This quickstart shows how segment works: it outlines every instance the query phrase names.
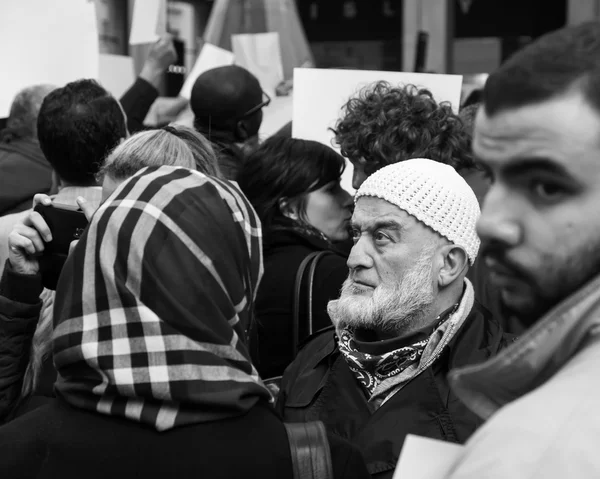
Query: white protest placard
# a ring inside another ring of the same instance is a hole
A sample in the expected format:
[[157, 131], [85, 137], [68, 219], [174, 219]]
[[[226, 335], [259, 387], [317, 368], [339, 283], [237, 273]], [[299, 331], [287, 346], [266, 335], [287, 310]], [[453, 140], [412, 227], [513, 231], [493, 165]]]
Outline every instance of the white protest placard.
[[223, 66], [232, 65], [234, 62], [234, 54], [229, 51], [205, 42], [193, 67], [188, 75], [183, 85], [179, 95], [189, 100], [191, 96], [191, 91], [196, 80], [201, 74], [208, 70]]
[[452, 467], [463, 452], [464, 446], [457, 444], [409, 434], [406, 438], [392, 479], [444, 479], [450, 472]]
[[99, 75], [98, 79], [101, 85], [116, 98], [119, 99], [133, 84], [135, 80], [134, 63], [132, 57], [120, 55], [106, 54], [99, 54]]
[[232, 35], [232, 48], [235, 59], [235, 63], [249, 71], [258, 79], [263, 90], [267, 92], [270, 96], [274, 96], [276, 87], [282, 82], [284, 78], [280, 44], [279, 32], [268, 32], [270, 33], [248, 34], [242, 34]]
[[260, 127], [259, 134], [260, 138], [264, 140], [276, 133], [289, 122], [292, 121], [293, 101], [293, 96], [282, 96], [280, 97], [274, 96], [269, 105], [263, 108], [263, 119]]
[[163, 35], [166, 33], [167, 10], [166, 0], [135, 0], [134, 5], [129, 42], [129, 45], [154, 43]]
[[[375, 82], [382, 80], [396, 86], [410, 84], [430, 90], [437, 101], [449, 101], [454, 111], [458, 112], [461, 94], [462, 76], [458, 75], [429, 74], [379, 71], [296, 68], [294, 72], [293, 115], [293, 137], [314, 140], [335, 148], [333, 141], [334, 135], [329, 129], [334, 127], [341, 114], [343, 105], [363, 88]], [[352, 167], [349, 163], [342, 177], [342, 186], [351, 193]]]
[[99, 45], [94, 1], [85, 0], [61, 0], [59, 9], [55, 3], [44, 0], [20, 0], [16, 2], [10, 2], [8, 8], [2, 7], [0, 18], [0, 62], [2, 72], [0, 83], [0, 117], [7, 117], [15, 95], [22, 89], [35, 84], [52, 84], [60, 87], [72, 81], [84, 78], [97, 78], [99, 65]]

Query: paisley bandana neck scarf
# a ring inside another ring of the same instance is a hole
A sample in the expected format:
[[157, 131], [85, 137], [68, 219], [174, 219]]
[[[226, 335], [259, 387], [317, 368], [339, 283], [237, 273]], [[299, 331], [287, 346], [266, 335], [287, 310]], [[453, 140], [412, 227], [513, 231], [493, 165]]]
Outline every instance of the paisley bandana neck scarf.
[[[379, 355], [360, 352], [355, 344], [354, 333], [351, 329], [345, 329], [339, 334], [338, 346], [348, 365], [358, 381], [365, 391], [368, 397], [372, 396], [376, 388], [382, 381], [402, 373], [406, 368], [420, 361], [422, 354], [430, 339], [430, 335], [423, 339], [413, 343]], [[449, 318], [457, 310], [459, 303], [438, 316], [430, 333], [434, 331]]]
[[119, 187], [111, 199], [95, 213], [79, 243], [67, 261], [56, 292], [53, 352], [58, 378], [55, 388], [57, 395], [73, 406], [150, 425], [160, 431], [182, 426], [243, 415], [259, 401], [270, 402], [271, 396], [251, 362], [246, 340], [256, 293], [263, 272], [260, 221], [240, 189], [228, 183], [184, 168], [161, 167], [145, 169]]

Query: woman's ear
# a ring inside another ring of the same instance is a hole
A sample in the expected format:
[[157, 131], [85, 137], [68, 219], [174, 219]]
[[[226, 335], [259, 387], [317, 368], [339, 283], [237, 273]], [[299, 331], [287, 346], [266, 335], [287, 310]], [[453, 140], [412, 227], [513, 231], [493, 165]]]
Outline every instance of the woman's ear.
[[443, 259], [443, 263], [438, 273], [438, 285], [440, 289], [451, 285], [454, 281], [462, 276], [468, 268], [468, 257], [465, 250], [461, 247], [453, 244], [449, 244], [441, 247], [439, 251]]
[[297, 211], [297, 209], [293, 203], [286, 197], [280, 198], [278, 204], [280, 211], [284, 216], [289, 218], [293, 220], [298, 220], [299, 218]]

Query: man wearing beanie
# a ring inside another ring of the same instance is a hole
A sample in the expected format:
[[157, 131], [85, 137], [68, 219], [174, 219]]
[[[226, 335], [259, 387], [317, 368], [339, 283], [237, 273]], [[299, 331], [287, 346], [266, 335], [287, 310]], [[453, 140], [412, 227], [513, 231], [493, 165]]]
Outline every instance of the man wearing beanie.
[[350, 272], [338, 299], [329, 303], [328, 311], [334, 326], [315, 335], [306, 345], [285, 373], [277, 406], [287, 422], [323, 421], [330, 432], [349, 440], [361, 448], [371, 474], [377, 478], [391, 478], [406, 434], [412, 434], [461, 443], [469, 437], [481, 421], [464, 407], [450, 391], [446, 378], [449, 369], [484, 361], [506, 344], [502, 331], [487, 310], [474, 301], [473, 287], [464, 275], [477, 256], [480, 243], [475, 228], [479, 215], [479, 206], [473, 191], [451, 166], [426, 159], [413, 159], [384, 167], [366, 179], [356, 194], [352, 223], [354, 244], [348, 260]]
[[[335, 140], [344, 155], [353, 165], [353, 187], [358, 189], [367, 177], [382, 167], [412, 158], [425, 157], [452, 166], [468, 183], [481, 201], [490, 183], [474, 163], [471, 148], [472, 126], [460, 115], [454, 113], [449, 103], [436, 101], [430, 91], [411, 85], [397, 87], [385, 82], [377, 82], [364, 88], [343, 106], [343, 114], [335, 126]], [[516, 334], [524, 329], [519, 323], [504, 315], [496, 291], [489, 286], [488, 272], [484, 265], [477, 261], [470, 270], [468, 276], [474, 287], [476, 297], [501, 323], [504, 329]]]
[[263, 114], [262, 109], [269, 104], [270, 100], [263, 92], [257, 78], [242, 67], [234, 65], [211, 69], [200, 75], [192, 88], [190, 105], [194, 115], [194, 127], [213, 143], [215, 150], [219, 156], [219, 166], [225, 177], [230, 180], [236, 180], [238, 172], [242, 165], [246, 153], [258, 144], [258, 133], [262, 122]]

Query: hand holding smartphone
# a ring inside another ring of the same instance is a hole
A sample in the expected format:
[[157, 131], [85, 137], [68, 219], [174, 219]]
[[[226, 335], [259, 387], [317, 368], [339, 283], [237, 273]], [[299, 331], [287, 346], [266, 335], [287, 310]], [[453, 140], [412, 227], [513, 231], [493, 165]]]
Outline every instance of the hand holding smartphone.
[[40, 203], [35, 206], [34, 211], [40, 214], [46, 223], [52, 235], [52, 241], [46, 243], [42, 255], [39, 260], [40, 271], [44, 287], [55, 290], [63, 267], [69, 253], [69, 249], [72, 242], [79, 239], [87, 227], [88, 221], [83, 211], [77, 207], [58, 203], [46, 204]]

